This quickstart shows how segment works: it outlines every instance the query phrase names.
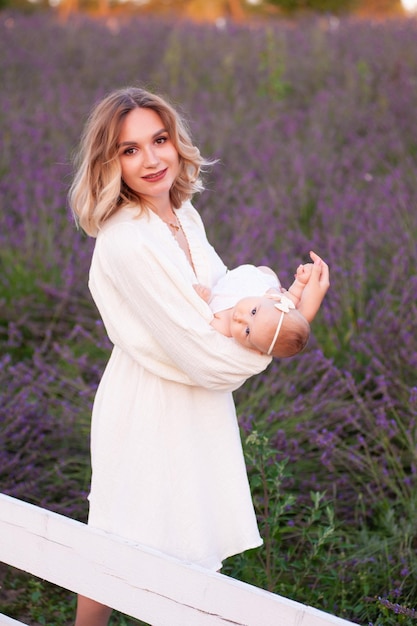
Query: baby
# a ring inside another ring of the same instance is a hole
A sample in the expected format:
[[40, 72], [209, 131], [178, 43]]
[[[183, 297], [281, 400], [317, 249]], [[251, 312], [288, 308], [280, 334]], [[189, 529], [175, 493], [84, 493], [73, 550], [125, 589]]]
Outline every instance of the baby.
[[[197, 292], [209, 305], [214, 315], [211, 325], [222, 334], [233, 338], [245, 347], [279, 358], [291, 357], [302, 351], [308, 342], [310, 331], [309, 322], [299, 309], [302, 299], [302, 295], [311, 275], [313, 263], [298, 266], [295, 276], [295, 280], [288, 290], [283, 289], [275, 272], [266, 266], [243, 265], [226, 273], [211, 290], [203, 285], [194, 285]], [[311, 253], [312, 259], [319, 258], [315, 253]], [[308, 303], [304, 308], [308, 311]]]

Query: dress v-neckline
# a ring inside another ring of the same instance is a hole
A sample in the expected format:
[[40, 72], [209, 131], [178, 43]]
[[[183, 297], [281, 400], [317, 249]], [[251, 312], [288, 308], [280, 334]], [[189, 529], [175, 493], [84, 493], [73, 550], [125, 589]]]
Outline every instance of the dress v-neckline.
[[177, 244], [183, 252], [191, 268], [196, 276], [197, 276], [194, 262], [191, 249], [190, 243], [181, 221], [177, 214], [175, 214], [179, 225], [179, 229], [174, 233], [172, 233], [175, 240]]
[[176, 245], [184, 256], [188, 265], [197, 279], [197, 275], [193, 258], [190, 243], [188, 237], [185, 232], [183, 225], [176, 210], [174, 214], [178, 224], [178, 226], [163, 219], [154, 211], [152, 211], [153, 215], [158, 219], [163, 226], [170, 234]]

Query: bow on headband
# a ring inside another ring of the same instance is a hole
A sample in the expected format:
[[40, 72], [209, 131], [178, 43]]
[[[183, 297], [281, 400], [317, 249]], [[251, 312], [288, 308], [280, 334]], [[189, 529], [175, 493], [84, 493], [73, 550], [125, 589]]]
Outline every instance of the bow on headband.
[[295, 306], [292, 300], [286, 296], [284, 295], [280, 295], [282, 296], [274, 296], [273, 300], [277, 300], [278, 301], [273, 304], [276, 308], [284, 313], [288, 313], [291, 309], [295, 309]]

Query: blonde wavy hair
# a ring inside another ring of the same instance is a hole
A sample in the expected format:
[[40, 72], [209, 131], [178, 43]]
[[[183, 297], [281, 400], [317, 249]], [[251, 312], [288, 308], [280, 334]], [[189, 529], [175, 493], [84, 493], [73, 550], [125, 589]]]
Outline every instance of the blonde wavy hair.
[[79, 150], [74, 159], [75, 173], [68, 197], [70, 206], [77, 224], [89, 235], [95, 237], [103, 223], [122, 207], [133, 203], [138, 209], [138, 214], [147, 209], [139, 195], [126, 185], [121, 176], [121, 167], [118, 155], [118, 140], [123, 122], [129, 112], [136, 108], [150, 108], [159, 115], [179, 155], [179, 173], [170, 191], [170, 199], [174, 209], [178, 208], [195, 193], [203, 189], [200, 173], [203, 166], [211, 163], [202, 157], [198, 148], [193, 145], [186, 122], [173, 107], [163, 98], [138, 87], [128, 87], [112, 92], [94, 107], [87, 121], [81, 139]]

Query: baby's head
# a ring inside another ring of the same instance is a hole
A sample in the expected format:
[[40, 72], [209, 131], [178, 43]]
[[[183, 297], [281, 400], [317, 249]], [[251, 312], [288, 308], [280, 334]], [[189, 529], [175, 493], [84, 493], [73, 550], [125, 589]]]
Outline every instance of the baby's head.
[[278, 358], [284, 358], [292, 356], [302, 351], [308, 342], [310, 331], [310, 327], [307, 321], [301, 313], [295, 309], [294, 305], [290, 299], [283, 295], [268, 295], [260, 297], [249, 297], [241, 299], [235, 306], [233, 310], [230, 328], [231, 334], [241, 345]]

